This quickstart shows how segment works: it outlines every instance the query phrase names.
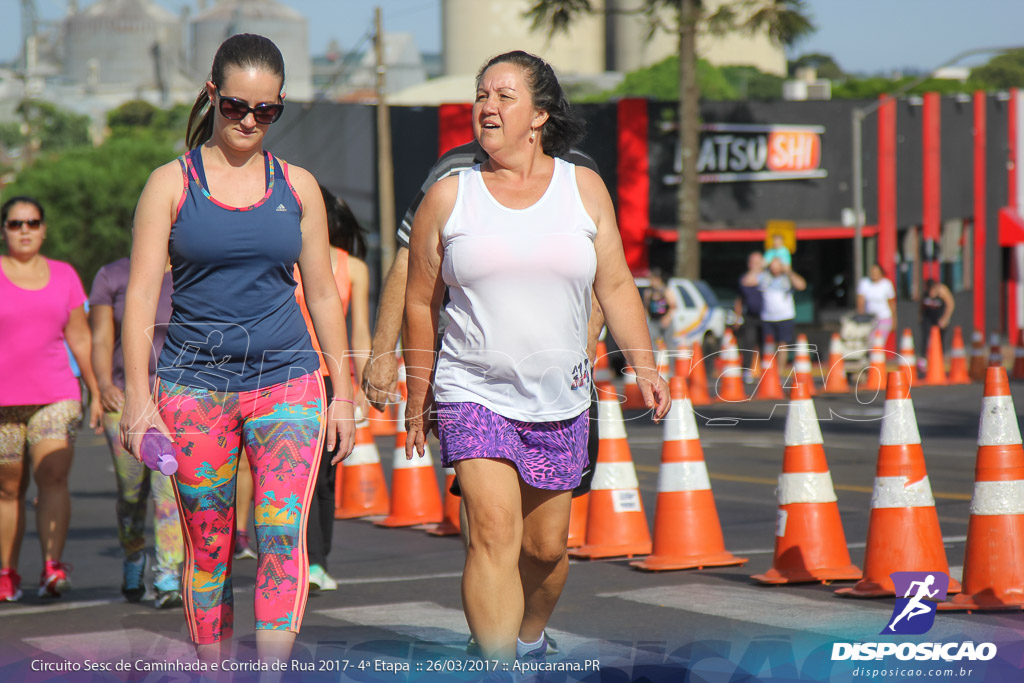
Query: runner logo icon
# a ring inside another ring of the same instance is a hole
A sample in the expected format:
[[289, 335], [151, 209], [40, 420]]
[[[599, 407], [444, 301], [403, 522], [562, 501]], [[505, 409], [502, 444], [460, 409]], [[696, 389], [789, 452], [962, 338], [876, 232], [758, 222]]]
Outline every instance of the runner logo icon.
[[896, 634], [909, 635], [924, 634], [932, 628], [935, 619], [937, 602], [945, 600], [949, 584], [949, 576], [942, 572], [914, 572], [908, 571], [891, 573], [897, 596], [891, 618], [881, 634], [886, 635]]

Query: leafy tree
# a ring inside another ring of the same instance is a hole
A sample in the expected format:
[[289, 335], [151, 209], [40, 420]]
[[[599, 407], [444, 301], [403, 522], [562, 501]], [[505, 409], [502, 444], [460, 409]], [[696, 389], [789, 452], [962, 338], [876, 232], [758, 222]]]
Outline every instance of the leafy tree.
[[795, 75], [797, 69], [803, 67], [808, 66], [814, 68], [817, 72], [818, 77], [833, 80], [842, 80], [846, 75], [838, 64], [831, 55], [820, 53], [807, 53], [789, 62], [789, 71], [790, 75]]
[[701, 92], [709, 99], [734, 99], [765, 100], [778, 100], [782, 98], [783, 78], [772, 74], [765, 73], [752, 66], [724, 66], [719, 69], [724, 78], [730, 85], [737, 95], [733, 98], [715, 98], [701, 87]]
[[[611, 97], [647, 97], [658, 100], [669, 101], [679, 101], [678, 57], [670, 56], [656, 64], [628, 73], [617, 87], [603, 95], [600, 99]], [[737, 94], [735, 89], [720, 69], [715, 67], [705, 60], [698, 60], [698, 82], [705, 98], [717, 100], [735, 99]]]
[[88, 145], [92, 142], [89, 129], [90, 121], [88, 116], [67, 111], [50, 102], [34, 99], [25, 99], [16, 107], [16, 112], [22, 119], [28, 132], [23, 136], [22, 145], [26, 142], [30, 143], [34, 151], [48, 152]]
[[98, 147], [80, 147], [55, 155], [44, 156], [22, 170], [15, 181], [5, 189], [4, 196], [28, 195], [40, 200], [46, 211], [48, 238], [44, 246], [47, 256], [72, 263], [88, 288], [96, 271], [104, 264], [129, 254], [131, 227], [136, 203], [148, 176], [154, 168], [174, 158], [176, 152], [170, 144], [154, 140], [151, 136], [113, 137]]
[[161, 109], [143, 100], [131, 100], [107, 113], [107, 124], [113, 136], [147, 133], [160, 139], [176, 143], [183, 138], [190, 109], [188, 105], [178, 104], [168, 109]]
[[971, 80], [985, 82], [995, 89], [1007, 89], [1017, 87], [1024, 87], [1024, 50], [1015, 50], [995, 56], [985, 65], [973, 69], [970, 76]]
[[[658, 16], [665, 9], [674, 11], [674, 29], [679, 39], [680, 149], [683, 164], [678, 206], [679, 236], [676, 247], [675, 274], [683, 277], [698, 278], [700, 274], [699, 243], [697, 237], [699, 222], [699, 181], [696, 165], [699, 149], [699, 106], [698, 65], [696, 42], [698, 26], [705, 22], [713, 33], [766, 30], [771, 38], [784, 45], [789, 45], [815, 29], [807, 14], [805, 0], [723, 0], [712, 13], [702, 0], [643, 0], [640, 4], [650, 21], [652, 28], [659, 25]], [[527, 13], [536, 29], [544, 28], [551, 34], [565, 30], [579, 16], [599, 11], [602, 4], [589, 0], [532, 0], [533, 4]]]

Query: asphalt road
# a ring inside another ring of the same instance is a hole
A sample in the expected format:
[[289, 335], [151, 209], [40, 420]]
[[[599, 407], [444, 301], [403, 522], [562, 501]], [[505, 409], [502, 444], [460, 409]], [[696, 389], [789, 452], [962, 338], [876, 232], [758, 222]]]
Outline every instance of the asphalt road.
[[[890, 619], [894, 599], [852, 600], [833, 596], [836, 585], [807, 584], [764, 588], [748, 577], [772, 566], [776, 515], [775, 490], [782, 460], [786, 404], [755, 403], [698, 408], [698, 425], [727, 548], [750, 561], [744, 566], [680, 572], [644, 573], [631, 569], [626, 559], [572, 562], [568, 584], [550, 625], [563, 652], [549, 660], [598, 670], [550, 673], [544, 680], [853, 681], [871, 674], [857, 667], [905, 668], [911, 675], [880, 676], [879, 680], [919, 680], [931, 667], [940, 673], [929, 680], [1021, 680], [1024, 652], [1020, 644], [1022, 613], [940, 614], [928, 635], [902, 637], [912, 642], [998, 642], [999, 656], [988, 662], [831, 661], [832, 643], [894, 640], [878, 634]], [[468, 632], [461, 610], [460, 585], [463, 551], [459, 538], [434, 538], [417, 529], [383, 529], [363, 521], [337, 521], [329, 568], [341, 588], [311, 596], [296, 650], [295, 668], [312, 667], [313, 671], [287, 673], [286, 679], [363, 681], [476, 680], [482, 676], [462, 652]], [[120, 597], [121, 559], [113, 525], [114, 476], [102, 438], [81, 434], [71, 478], [73, 518], [65, 559], [73, 564], [73, 591], [57, 601], [36, 598], [32, 589], [20, 603], [0, 605], [0, 681], [98, 680], [190, 681], [190, 674], [147, 670], [155, 664], [193, 660], [181, 610], [157, 611], [148, 603], [128, 604]], [[967, 533], [982, 386], [918, 387], [913, 396], [928, 470], [952, 575], [960, 576]], [[814, 399], [853, 563], [862, 566], [884, 399], [845, 395]], [[647, 516], [653, 523], [662, 431], [641, 414], [627, 413], [627, 430]], [[235, 562], [236, 643], [241, 660], [252, 655], [254, 560]], [[40, 570], [35, 532], [26, 535], [21, 572], [30, 590]], [[121, 664], [122, 671], [87, 673], [85, 661]], [[381, 438], [377, 441], [390, 478], [391, 439]], [[1024, 384], [1012, 385], [1018, 407], [1024, 404]], [[65, 670], [35, 672], [42, 662]], [[256, 673], [241, 672], [236, 680], [255, 680]]]

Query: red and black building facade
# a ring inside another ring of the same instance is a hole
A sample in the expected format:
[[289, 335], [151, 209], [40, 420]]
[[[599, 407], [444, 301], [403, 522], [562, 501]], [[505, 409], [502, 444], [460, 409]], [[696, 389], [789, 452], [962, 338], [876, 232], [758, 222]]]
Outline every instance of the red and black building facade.
[[[865, 263], [878, 262], [897, 286], [900, 304], [899, 326], [918, 330], [917, 299], [925, 279], [940, 279], [952, 289], [958, 306], [953, 320], [966, 330], [1002, 333], [1015, 342], [1024, 324], [1024, 245], [1024, 173], [1016, 172], [1024, 157], [1024, 99], [1019, 92], [949, 96], [932, 93], [886, 102], [863, 121], [863, 164]], [[700, 230], [702, 277], [725, 296], [733, 290], [750, 251], [763, 248], [766, 222], [775, 220], [794, 221], [797, 240], [793, 266], [809, 280], [809, 292], [802, 308], [805, 322], [824, 323], [853, 305], [852, 117], [854, 109], [872, 102], [838, 100], [818, 102], [702, 102]], [[627, 259], [638, 276], [652, 266], [672, 266], [679, 168], [675, 103], [626, 99], [611, 103], [579, 106], [589, 132], [580, 147], [596, 159], [616, 206]], [[288, 133], [268, 144], [288, 159], [312, 169], [324, 184], [347, 199], [368, 225], [376, 225], [373, 107], [359, 105], [324, 104], [297, 114], [306, 120], [277, 128]], [[471, 139], [470, 104], [391, 108], [397, 215], [401, 217], [434, 160], [447, 149]], [[324, 140], [324, 129], [339, 129], [338, 137]]]

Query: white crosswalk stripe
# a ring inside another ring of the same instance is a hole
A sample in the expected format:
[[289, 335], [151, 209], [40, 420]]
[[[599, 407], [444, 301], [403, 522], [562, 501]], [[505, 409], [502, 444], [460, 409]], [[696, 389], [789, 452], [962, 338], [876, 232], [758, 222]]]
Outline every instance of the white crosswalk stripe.
[[87, 660], [103, 662], [116, 660], [177, 661], [195, 661], [195, 653], [187, 635], [183, 635], [183, 640], [178, 640], [145, 630], [132, 628], [128, 629], [25, 638], [23, 642], [37, 649], [72, 661], [81, 662]]
[[[405, 602], [401, 603], [317, 610], [316, 614], [359, 625], [380, 628], [427, 642], [432, 642], [461, 650], [465, 648], [470, 633], [463, 611], [444, 607], [432, 602]], [[572, 659], [598, 658], [603, 662], [610, 662], [614, 659], [633, 660], [632, 648], [605, 641], [588, 638], [574, 634], [549, 628], [548, 633], [557, 640], [561, 656]]]
[[[862, 602], [824, 595], [820, 599], [804, 597], [776, 588], [749, 588], [700, 582], [690, 584], [598, 594], [604, 598], [617, 598], [649, 605], [784, 629], [861, 640], [881, 632], [890, 613], [893, 602]], [[969, 638], [977, 642], [989, 641], [1006, 642], [1019, 640], [1019, 632], [982, 623], [971, 623], [965, 619], [945, 616], [940, 612], [927, 636], [936, 640]]]

